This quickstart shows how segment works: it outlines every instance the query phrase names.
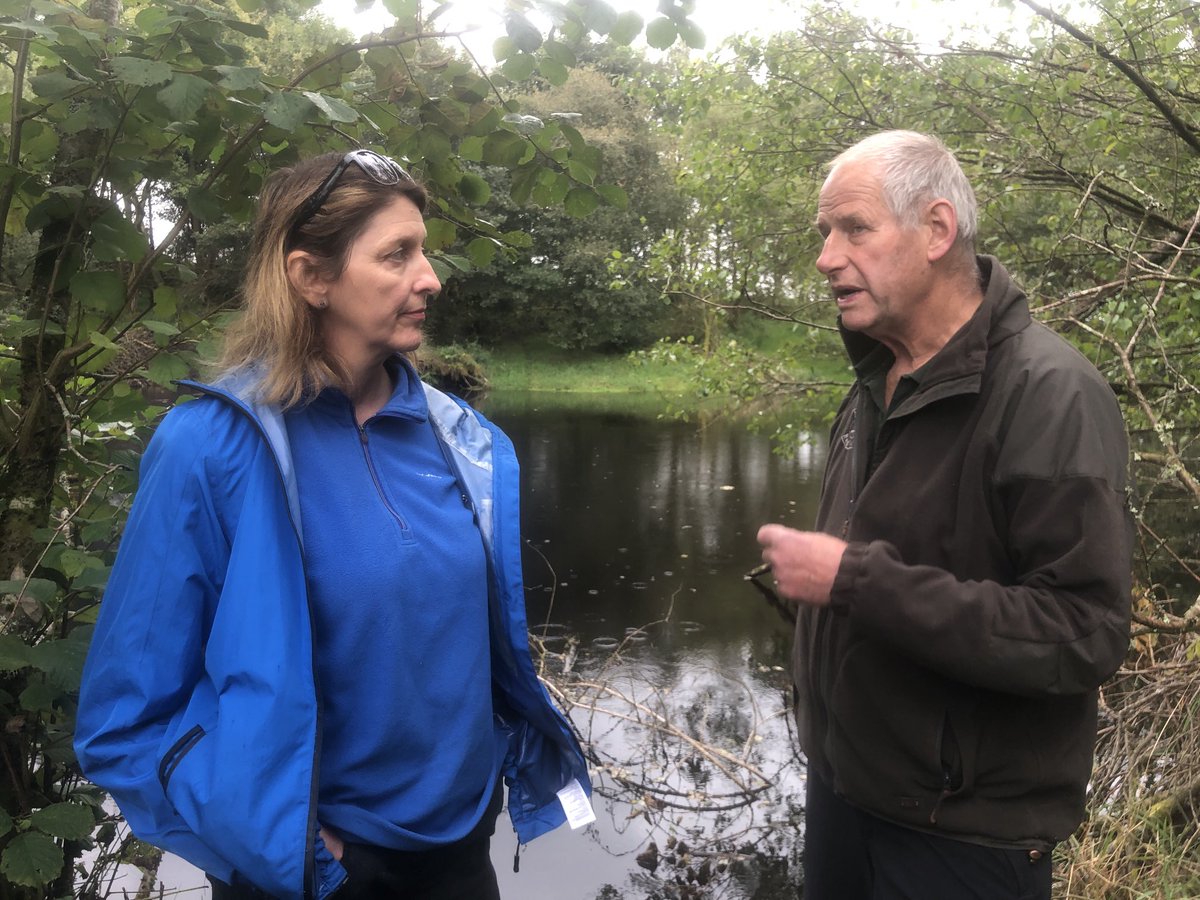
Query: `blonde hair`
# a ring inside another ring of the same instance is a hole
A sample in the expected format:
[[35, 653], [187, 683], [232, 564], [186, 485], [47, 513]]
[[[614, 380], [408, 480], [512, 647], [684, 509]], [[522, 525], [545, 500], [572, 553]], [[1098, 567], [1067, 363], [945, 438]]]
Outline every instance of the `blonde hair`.
[[354, 164], [349, 165], [318, 212], [298, 228], [294, 226], [300, 208], [344, 156], [340, 151], [318, 156], [272, 173], [259, 197], [250, 252], [243, 280], [241, 314], [227, 332], [218, 368], [224, 376], [251, 369], [257, 377], [256, 399], [285, 409], [305, 401], [326, 385], [346, 386], [346, 376], [338, 362], [322, 345], [319, 312], [310, 306], [291, 283], [286, 268], [287, 255], [295, 249], [311, 253], [322, 277], [336, 279], [343, 273], [351, 247], [375, 214], [403, 196], [424, 213], [428, 201], [425, 189], [415, 181], [402, 179], [393, 185], [379, 184]]

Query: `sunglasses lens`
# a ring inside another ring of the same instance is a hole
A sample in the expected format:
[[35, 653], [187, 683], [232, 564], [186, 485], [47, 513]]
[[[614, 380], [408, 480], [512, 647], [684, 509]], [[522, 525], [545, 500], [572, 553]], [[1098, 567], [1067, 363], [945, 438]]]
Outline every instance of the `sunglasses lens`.
[[405, 170], [392, 160], [373, 151], [357, 151], [354, 157], [354, 161], [362, 170], [366, 174], [377, 183], [388, 186], [410, 178]]

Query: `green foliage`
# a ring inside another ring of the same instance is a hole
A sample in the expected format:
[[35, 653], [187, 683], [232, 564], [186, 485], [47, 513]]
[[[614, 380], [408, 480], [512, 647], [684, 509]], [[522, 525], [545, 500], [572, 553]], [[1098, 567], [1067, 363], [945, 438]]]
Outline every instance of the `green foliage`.
[[[443, 269], [491, 266], [504, 250], [530, 243], [516, 227], [500, 229], [481, 214], [494, 199], [483, 165], [544, 203], [580, 216], [623, 201], [624, 192], [601, 177], [598, 151], [565, 122], [532, 133], [522, 126], [514, 79], [535, 74], [562, 87], [599, 24], [627, 43], [641, 30], [641, 20], [601, 14], [603, 3], [509, 0], [502, 71], [486, 73], [430, 37], [446, 3], [386, 0], [396, 24], [359, 40], [306, 13], [311, 0], [126, 0], [92, 0], [84, 9], [46, 0], [0, 10], [0, 224], [0, 709], [0, 895], [15, 898], [104, 895], [108, 871], [120, 861], [148, 859], [131, 838], [120, 839], [102, 794], [82, 780], [70, 743], [83, 660], [130, 496], [141, 440], [175, 393], [174, 381], [197, 373], [224, 312], [233, 306], [255, 196], [272, 170], [325, 150], [371, 145], [407, 162], [432, 188], [430, 244], [445, 248], [465, 234], [462, 253], [438, 260]], [[553, 33], [538, 27], [547, 8], [555, 12]]]
[[[998, 255], [1026, 287], [1038, 315], [1072, 339], [1110, 380], [1121, 399], [1134, 440], [1145, 578], [1157, 580], [1182, 570], [1193, 584], [1200, 552], [1194, 523], [1200, 492], [1195, 436], [1200, 419], [1200, 389], [1194, 381], [1200, 347], [1200, 254], [1196, 227], [1200, 188], [1200, 32], [1195, 9], [1186, 4], [1092, 0], [1064, 19], [1041, 4], [1023, 3], [1037, 14], [1032, 30], [936, 48], [922, 47], [908, 33], [864, 22], [831, 3], [811, 3], [804, 28], [794, 33], [734, 40], [724, 57], [685, 63], [659, 102], [681, 148], [680, 185], [692, 205], [684, 227], [659, 242], [652, 261], [674, 297], [696, 299], [706, 327], [695, 332], [708, 353], [722, 353], [722, 338], [752, 312], [801, 324], [818, 342], [801, 341], [773, 361], [798, 372], [811, 352], [830, 357], [841, 352], [831, 326], [835, 312], [813, 263], [820, 245], [812, 224], [826, 161], [863, 136], [884, 129], [907, 128], [938, 133], [957, 151], [980, 201], [980, 250]], [[726, 386], [739, 389], [734, 366]]]
[[[670, 309], [663, 301], [660, 284], [643, 266], [655, 241], [679, 222], [683, 208], [665, 160], [665, 147], [650, 128], [647, 108], [629, 97], [621, 77], [589, 66], [576, 71], [565, 86], [546, 85], [517, 97], [534, 146], [553, 157], [572, 153], [565, 172], [508, 173], [494, 164], [482, 167], [479, 178], [491, 187], [482, 212], [501, 236], [519, 232], [531, 236], [526, 247], [513, 247], [465, 233], [456, 251], [470, 259], [476, 271], [456, 276], [447, 286], [443, 298], [453, 304], [453, 315], [437, 315], [435, 337], [440, 341], [475, 341], [492, 345], [539, 334], [556, 346], [614, 352], [650, 344], [665, 330]], [[504, 157], [484, 152], [480, 161], [488, 164]]]

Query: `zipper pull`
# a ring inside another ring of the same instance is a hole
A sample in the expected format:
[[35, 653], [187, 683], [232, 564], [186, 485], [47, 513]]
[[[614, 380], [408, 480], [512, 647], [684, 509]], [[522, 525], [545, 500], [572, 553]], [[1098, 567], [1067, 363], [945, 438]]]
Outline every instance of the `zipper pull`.
[[513, 870], [514, 874], [519, 873], [519, 856], [522, 846], [518, 841], [516, 849], [514, 853]]

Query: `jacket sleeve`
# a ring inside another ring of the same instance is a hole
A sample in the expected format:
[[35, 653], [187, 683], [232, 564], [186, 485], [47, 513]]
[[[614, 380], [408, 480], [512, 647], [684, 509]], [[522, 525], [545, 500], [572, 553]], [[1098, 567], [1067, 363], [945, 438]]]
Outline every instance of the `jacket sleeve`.
[[1005, 577], [970, 580], [938, 566], [906, 564], [892, 544], [882, 541], [849, 544], [833, 588], [833, 608], [873, 636], [941, 674], [982, 688], [1027, 695], [1075, 694], [1093, 690], [1118, 668], [1128, 646], [1132, 532], [1124, 491], [1128, 444], [1115, 398], [1096, 374], [1074, 369], [1033, 380], [1006, 411], [1007, 425], [999, 444], [993, 485], [960, 486], [990, 496], [1003, 549]]
[[229, 881], [233, 870], [219, 852], [196, 837], [167, 801], [160, 779], [160, 762], [171, 755], [166, 740], [203, 673], [203, 649], [229, 552], [208, 488], [205, 466], [206, 431], [188, 403], [171, 412], [159, 427], [142, 459], [140, 483], [103, 601], [84, 670], [74, 744], [85, 775], [112, 795], [137, 837], [181, 856], [219, 878]]

